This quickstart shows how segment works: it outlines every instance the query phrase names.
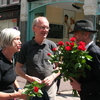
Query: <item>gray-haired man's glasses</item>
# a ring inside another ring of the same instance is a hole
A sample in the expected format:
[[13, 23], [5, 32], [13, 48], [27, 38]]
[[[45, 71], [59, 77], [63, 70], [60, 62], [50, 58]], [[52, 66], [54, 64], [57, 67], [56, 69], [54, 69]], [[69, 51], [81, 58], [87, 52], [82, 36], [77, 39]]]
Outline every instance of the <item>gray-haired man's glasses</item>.
[[51, 28], [48, 27], [40, 26], [34, 25], [37, 27], [38, 27], [43, 30], [45, 29], [49, 30]]

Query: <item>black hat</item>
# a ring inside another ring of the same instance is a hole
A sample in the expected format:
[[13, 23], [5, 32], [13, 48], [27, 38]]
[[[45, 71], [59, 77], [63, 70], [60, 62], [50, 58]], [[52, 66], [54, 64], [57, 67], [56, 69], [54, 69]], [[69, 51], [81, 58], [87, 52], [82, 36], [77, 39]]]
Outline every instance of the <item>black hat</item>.
[[93, 32], [94, 33], [98, 31], [96, 30], [94, 30], [93, 27], [93, 23], [91, 21], [87, 20], [79, 20], [75, 22], [75, 25], [73, 31], [69, 32], [70, 33], [68, 34], [73, 33], [77, 31], [82, 31]]

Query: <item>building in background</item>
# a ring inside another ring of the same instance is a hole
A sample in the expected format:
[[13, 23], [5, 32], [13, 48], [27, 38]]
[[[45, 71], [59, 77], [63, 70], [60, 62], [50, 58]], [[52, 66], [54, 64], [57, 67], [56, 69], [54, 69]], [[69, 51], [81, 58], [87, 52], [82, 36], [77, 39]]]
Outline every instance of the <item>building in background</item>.
[[[26, 22], [28, 21], [24, 18], [26, 17], [23, 18], [23, 16], [26, 16], [27, 14], [27, 12], [28, 8], [26, 7], [28, 3], [27, 2], [26, 0], [4, 0], [0, 0], [0, 31], [5, 28], [13, 28], [17, 29], [21, 31], [22, 42], [25, 42], [26, 40], [26, 34], [27, 26], [26, 28], [27, 24]], [[24, 3], [22, 2], [24, 1]]]
[[94, 28], [99, 30], [95, 36], [96, 38], [95, 40], [98, 44], [100, 41], [100, 0], [0, 0], [0, 32], [3, 28], [8, 27], [14, 27], [18, 28], [21, 32], [21, 38], [22, 42], [26, 42], [26, 41], [31, 39], [34, 34], [32, 30], [32, 22], [35, 17], [40, 16], [46, 16], [50, 23], [50, 29], [51, 27], [48, 37], [48, 39], [52, 40], [55, 42], [57, 42], [61, 40], [63, 41], [67, 41], [72, 35], [71, 34], [67, 34], [67, 37], [64, 37], [64, 16], [66, 13], [69, 17], [68, 20], [69, 24], [71, 20], [69, 19], [73, 18], [74, 21], [81, 19], [87, 19], [92, 21], [94, 25]]
[[0, 0], [0, 32], [3, 28], [10, 27], [14, 27], [19, 28], [20, 14], [20, 4], [19, 0]]
[[[50, 23], [50, 27], [51, 29], [48, 36], [49, 39], [54, 41], [57, 42], [61, 40], [64, 41], [68, 41], [68, 38], [72, 37], [72, 34], [68, 34], [67, 38], [63, 36], [65, 32], [64, 30], [63, 32], [64, 27], [63, 29], [64, 17], [63, 17], [66, 13], [69, 16], [68, 21], [70, 24], [70, 19], [71, 17], [76, 21], [80, 19], [87, 19], [93, 22], [94, 28], [97, 29], [98, 29], [98, 22], [97, 20], [99, 19], [100, 11], [99, 13], [100, 7], [99, 8], [100, 3], [99, 5], [99, 0], [34, 0], [36, 1], [32, 0], [26, 0], [29, 1], [28, 4], [29, 5], [28, 12], [28, 25], [27, 23], [28, 28], [27, 33], [28, 33], [27, 38], [27, 40], [32, 39], [30, 38], [34, 35], [31, 29], [32, 21], [32, 19], [39, 15], [39, 16], [42, 15], [47, 17]], [[94, 40], [95, 42], [100, 41], [100, 33], [98, 33], [100, 32], [96, 33]]]

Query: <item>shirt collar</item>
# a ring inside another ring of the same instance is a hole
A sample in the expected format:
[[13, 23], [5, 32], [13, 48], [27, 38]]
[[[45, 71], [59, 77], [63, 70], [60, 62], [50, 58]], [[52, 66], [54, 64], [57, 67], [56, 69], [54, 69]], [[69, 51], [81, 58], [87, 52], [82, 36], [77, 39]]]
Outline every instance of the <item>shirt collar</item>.
[[92, 41], [86, 45], [86, 49], [88, 49], [88, 47], [94, 42]]
[[[39, 45], [34, 39], [35, 37], [32, 38], [32, 43], [33, 45], [38, 44]], [[45, 38], [41, 45], [46, 44], [46, 40]]]

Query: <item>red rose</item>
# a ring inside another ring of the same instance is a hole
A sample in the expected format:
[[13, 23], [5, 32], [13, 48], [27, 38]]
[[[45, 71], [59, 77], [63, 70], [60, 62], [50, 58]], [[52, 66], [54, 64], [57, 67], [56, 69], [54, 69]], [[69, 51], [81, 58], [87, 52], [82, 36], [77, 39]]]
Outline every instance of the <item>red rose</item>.
[[67, 51], [71, 51], [72, 49], [72, 47], [70, 46], [66, 46], [65, 49]]
[[85, 42], [80, 41], [79, 44], [80, 45], [85, 46]]
[[60, 41], [59, 40], [58, 45], [63, 46], [64, 44], [64, 42], [63, 41]]
[[70, 45], [70, 43], [68, 42], [66, 42], [66, 45]]
[[34, 88], [33, 86], [33, 91], [37, 93], [38, 93], [39, 88], [35, 86]]
[[74, 38], [73, 36], [71, 39], [70, 37], [70, 41], [75, 42], [76, 40], [75, 36]]
[[74, 43], [70, 43], [71, 47], [75, 46], [74, 45]]
[[57, 51], [57, 48], [56, 47], [51, 50], [56, 51]]
[[85, 50], [87, 49], [85, 47], [80, 45], [79, 47], [78, 45], [78, 50], [86, 51]]
[[47, 53], [48, 57], [49, 56], [53, 55], [51, 53]]

